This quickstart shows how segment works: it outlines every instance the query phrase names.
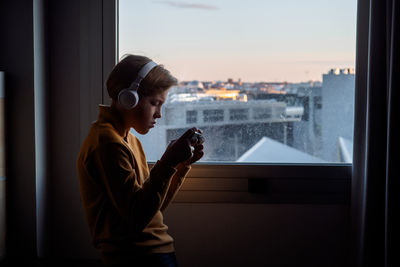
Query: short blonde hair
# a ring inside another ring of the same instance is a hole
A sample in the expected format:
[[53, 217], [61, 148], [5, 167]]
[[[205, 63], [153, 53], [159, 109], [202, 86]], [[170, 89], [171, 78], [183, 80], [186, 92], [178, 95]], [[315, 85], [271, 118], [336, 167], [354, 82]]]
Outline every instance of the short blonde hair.
[[[152, 60], [144, 56], [134, 55], [128, 54], [123, 57], [118, 64], [115, 65], [108, 77], [106, 85], [109, 96], [114, 100], [118, 100], [118, 95], [121, 90], [129, 87], [136, 78], [141, 68], [146, 64]], [[169, 71], [164, 68], [163, 65], [156, 65], [141, 82], [138, 91], [140, 97], [153, 95], [157, 93], [162, 92], [177, 84], [177, 79], [171, 75]]]

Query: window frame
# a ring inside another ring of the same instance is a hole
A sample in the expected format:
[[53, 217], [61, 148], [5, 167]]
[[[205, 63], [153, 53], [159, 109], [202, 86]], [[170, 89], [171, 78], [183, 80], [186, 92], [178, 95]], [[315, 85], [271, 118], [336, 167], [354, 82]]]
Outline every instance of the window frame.
[[[248, 164], [205, 162], [200, 162], [193, 165], [180, 191], [175, 198], [174, 203], [270, 203], [293, 204], [350, 204], [351, 185], [353, 164], [330, 163], [324, 164], [274, 164], [270, 163], [262, 164]], [[118, 0], [104, 1], [104, 21], [103, 26], [105, 30], [103, 38], [103, 76], [104, 80], [118, 59]], [[368, 21], [360, 17], [360, 9], [366, 4], [362, 1], [357, 1], [357, 24], [361, 23], [365, 26]], [[356, 72], [355, 98], [359, 93], [362, 82], [358, 81], [363, 77], [362, 73]], [[360, 26], [357, 25], [356, 54], [360, 49], [364, 51], [366, 45], [358, 41]], [[366, 58], [356, 55], [356, 64], [356, 68], [365, 64]], [[360, 128], [360, 122], [354, 121], [354, 144], [357, 140], [356, 129]], [[106, 88], [103, 88], [103, 103], [109, 105], [110, 101], [107, 96]], [[149, 162], [149, 168], [153, 166], [155, 162]], [[355, 118], [357, 111], [355, 108]]]

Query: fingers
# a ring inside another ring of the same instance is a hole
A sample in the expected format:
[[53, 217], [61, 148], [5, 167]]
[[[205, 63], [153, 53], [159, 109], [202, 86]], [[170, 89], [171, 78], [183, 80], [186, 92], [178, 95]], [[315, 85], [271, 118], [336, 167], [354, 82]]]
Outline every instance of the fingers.
[[204, 155], [204, 152], [202, 151], [201, 150], [198, 154], [197, 158], [196, 156], [196, 161], [200, 160]]
[[201, 158], [204, 154], [204, 151], [201, 149], [202, 150], [198, 149], [200, 150], [195, 150], [194, 153], [194, 157], [198, 158], [197, 159], [196, 161]]
[[197, 128], [194, 127], [189, 129], [179, 138], [189, 138], [196, 132]]
[[178, 162], [186, 162], [190, 164], [195, 162], [202, 158], [204, 154], [203, 149], [204, 138], [202, 136], [202, 131], [195, 127], [186, 130], [179, 139], [171, 142], [168, 147], [170, 153], [173, 157], [177, 159]]
[[203, 133], [202, 130], [199, 129], [195, 127], [193, 127], [189, 129], [179, 138], [191, 138], [195, 133], [199, 133], [201, 135]]
[[198, 142], [199, 144], [203, 144], [205, 140], [203, 136], [201, 134], [198, 138]]
[[204, 137], [202, 136], [202, 132], [201, 130], [196, 128], [194, 128], [190, 129], [195, 131], [191, 134], [190, 141], [191, 145], [201, 144], [204, 143]]
[[199, 144], [200, 145], [196, 145], [196, 147], [194, 149], [192, 159], [191, 158], [192, 163], [196, 162], [197, 161], [203, 157], [204, 153], [203, 149], [203, 145]]
[[201, 144], [197, 144], [196, 146], [195, 144], [195, 150], [198, 151], [202, 151], [204, 148], [205, 147]]

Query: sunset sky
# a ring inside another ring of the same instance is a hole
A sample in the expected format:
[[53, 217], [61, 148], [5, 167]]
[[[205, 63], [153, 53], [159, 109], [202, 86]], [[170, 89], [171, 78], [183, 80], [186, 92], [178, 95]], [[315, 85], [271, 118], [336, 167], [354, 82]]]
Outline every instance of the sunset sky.
[[119, 0], [119, 56], [128, 53], [145, 55], [169, 69], [180, 81], [199, 80], [203, 81], [224, 80], [231, 78], [249, 82], [264, 81], [281, 81], [296, 82], [312, 80], [322, 80], [322, 74], [327, 72], [332, 68], [353, 68], [355, 59], [356, 15], [356, 0], [256, 0], [236, 1], [230, 0], [144, 1]]

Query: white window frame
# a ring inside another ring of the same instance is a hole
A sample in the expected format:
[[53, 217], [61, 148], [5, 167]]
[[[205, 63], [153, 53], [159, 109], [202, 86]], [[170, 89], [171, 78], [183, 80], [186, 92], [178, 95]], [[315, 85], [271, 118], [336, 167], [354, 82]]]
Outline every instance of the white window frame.
[[[213, 163], [200, 162], [193, 165], [180, 191], [173, 202], [182, 203], [278, 203], [305, 204], [309, 203], [320, 204], [350, 204], [350, 199], [352, 172], [352, 164], [329, 163], [325, 164], [261, 164]], [[103, 76], [104, 80], [117, 61], [118, 35], [118, 0], [104, 1], [104, 15], [103, 66]], [[357, 54], [356, 67], [358, 71], [356, 75], [356, 86], [355, 91], [357, 96], [363, 83], [362, 65], [365, 64], [366, 58]], [[363, 1], [358, 1], [357, 23], [361, 23], [365, 29], [368, 24], [368, 17], [364, 18], [359, 15], [360, 11], [368, 9]], [[366, 44], [357, 40], [357, 51], [365, 51]], [[103, 103], [109, 103], [106, 91], [103, 87]], [[355, 119], [355, 130], [360, 127]], [[354, 143], [356, 143], [357, 134], [354, 134]], [[356, 40], [360, 39], [358, 31]], [[150, 167], [155, 163], [149, 162]]]

